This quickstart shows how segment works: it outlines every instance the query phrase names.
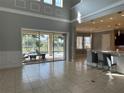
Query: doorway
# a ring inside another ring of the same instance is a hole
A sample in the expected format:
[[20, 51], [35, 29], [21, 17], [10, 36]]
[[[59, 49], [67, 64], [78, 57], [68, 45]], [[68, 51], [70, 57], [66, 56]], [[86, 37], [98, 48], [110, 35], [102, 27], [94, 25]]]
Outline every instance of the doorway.
[[65, 53], [66, 47], [64, 46], [66, 46], [65, 42], [66, 35], [65, 33], [61, 33], [49, 32], [31, 31], [22, 31], [22, 49], [23, 59], [24, 57], [23, 62], [25, 63], [46, 62], [61, 61], [65, 60], [66, 58]]

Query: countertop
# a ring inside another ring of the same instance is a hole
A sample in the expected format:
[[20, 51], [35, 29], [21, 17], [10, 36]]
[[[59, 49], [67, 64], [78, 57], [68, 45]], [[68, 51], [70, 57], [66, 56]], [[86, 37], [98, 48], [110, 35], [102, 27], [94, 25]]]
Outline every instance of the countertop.
[[102, 50], [104, 51], [97, 50], [93, 50], [93, 52], [100, 53], [98, 52], [104, 53], [108, 53], [114, 56], [124, 56], [124, 51], [106, 51]]

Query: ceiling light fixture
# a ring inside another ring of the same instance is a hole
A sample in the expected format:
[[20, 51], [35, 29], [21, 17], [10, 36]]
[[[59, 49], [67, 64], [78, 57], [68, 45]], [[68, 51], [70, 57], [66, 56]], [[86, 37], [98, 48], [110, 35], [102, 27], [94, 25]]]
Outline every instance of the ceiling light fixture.
[[77, 15], [77, 20], [80, 25], [81, 22], [81, 14], [78, 10]]
[[119, 26], [122, 24], [118, 23], [118, 27]]
[[100, 20], [100, 22], [105, 22], [102, 20]]
[[113, 18], [111, 17], [108, 19], [113, 20]]
[[124, 17], [124, 14], [120, 15], [123, 17]]
[[108, 25], [108, 27], [111, 27], [111, 25]]
[[91, 20], [92, 24], [93, 24], [97, 23], [93, 20]]
[[120, 30], [118, 30], [118, 36], [120, 36]]
[[95, 24], [97, 22], [93, 21], [92, 24]]

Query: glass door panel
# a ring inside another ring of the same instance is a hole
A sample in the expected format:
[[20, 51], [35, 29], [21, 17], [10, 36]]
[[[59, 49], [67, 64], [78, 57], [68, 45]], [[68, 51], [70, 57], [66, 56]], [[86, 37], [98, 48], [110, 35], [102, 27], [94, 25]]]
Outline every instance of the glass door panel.
[[52, 46], [53, 48], [52, 43], [53, 43], [52, 38], [50, 34], [49, 34], [44, 33], [40, 34], [40, 52], [41, 54], [45, 54], [45, 61], [53, 61], [53, 56], [52, 53], [53, 55], [52, 50], [53, 52]]
[[36, 52], [37, 47], [37, 43], [39, 39], [39, 37], [38, 32], [23, 32], [22, 35], [22, 54], [24, 55], [25, 59], [25, 60], [29, 60], [30, 62], [30, 58], [29, 55], [36, 55], [35, 50]]
[[53, 48], [54, 52], [53, 50], [54, 58], [55, 61], [60, 60], [64, 60], [65, 58], [65, 52], [64, 54], [65, 48], [65, 36], [62, 34], [54, 34], [53, 40], [54, 42], [53, 41], [53, 46], [54, 50]]

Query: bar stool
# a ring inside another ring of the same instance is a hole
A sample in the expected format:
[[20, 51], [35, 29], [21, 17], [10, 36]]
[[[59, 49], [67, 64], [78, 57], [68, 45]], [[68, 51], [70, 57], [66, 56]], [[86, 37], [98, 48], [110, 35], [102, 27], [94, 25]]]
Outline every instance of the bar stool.
[[112, 59], [111, 61], [107, 56], [108, 67], [109, 65], [109, 70], [112, 71], [115, 66], [115, 69], [114, 69], [116, 73], [117, 69], [117, 63], [112, 63]]
[[113, 63], [111, 58], [111, 54], [103, 53], [104, 65], [107, 66], [109, 71], [112, 71], [112, 69], [114, 66], [117, 67], [117, 63]]
[[104, 63], [103, 54], [104, 53], [100, 52], [98, 54], [98, 62], [102, 69], [103, 67], [104, 64], [102, 63]]
[[[110, 70], [111, 64], [111, 55], [107, 53], [103, 53], [103, 61], [104, 59], [103, 66], [108, 68], [106, 69], [109, 70]], [[110, 61], [107, 60], [108, 58], [109, 60]]]
[[98, 66], [98, 54], [96, 52], [92, 52], [92, 63], [95, 63], [96, 65], [97, 68]]

